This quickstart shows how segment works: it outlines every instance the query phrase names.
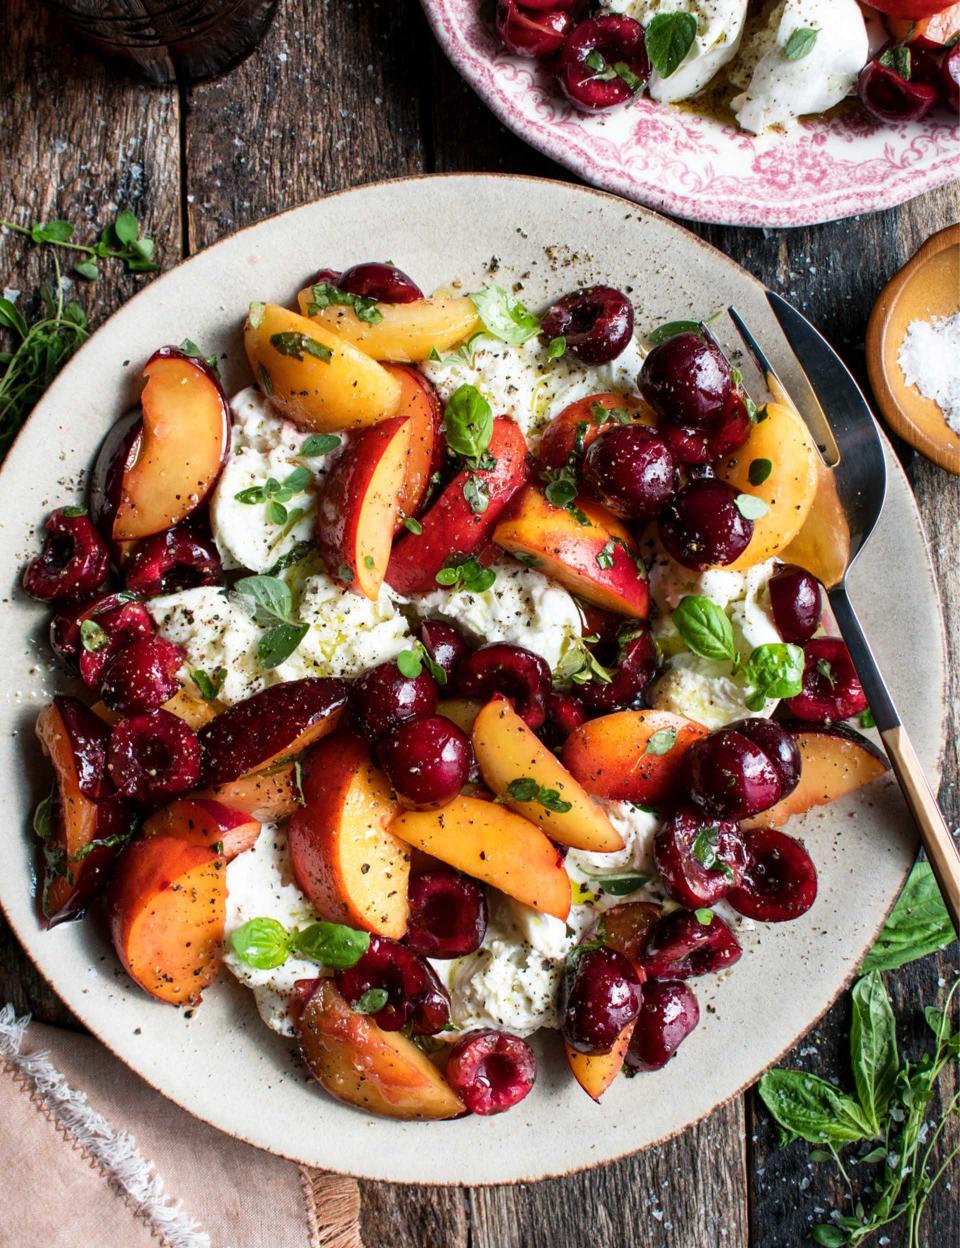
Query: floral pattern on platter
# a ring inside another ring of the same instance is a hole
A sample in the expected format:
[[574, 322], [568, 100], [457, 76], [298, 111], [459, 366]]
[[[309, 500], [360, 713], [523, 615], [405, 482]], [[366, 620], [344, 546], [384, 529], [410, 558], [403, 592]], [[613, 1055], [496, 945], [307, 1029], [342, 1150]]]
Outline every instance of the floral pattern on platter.
[[481, 18], [479, 0], [421, 0], [431, 25], [448, 58], [501, 121], [527, 142], [597, 186], [662, 211], [700, 221], [763, 227], [803, 226], [888, 208], [960, 176], [960, 127], [938, 112], [917, 123], [879, 124], [856, 106], [802, 122], [790, 132], [753, 136], [719, 120], [643, 98], [623, 109], [591, 117], [578, 112], [564, 101], [548, 72], [535, 62], [511, 56], [498, 47], [494, 33]]

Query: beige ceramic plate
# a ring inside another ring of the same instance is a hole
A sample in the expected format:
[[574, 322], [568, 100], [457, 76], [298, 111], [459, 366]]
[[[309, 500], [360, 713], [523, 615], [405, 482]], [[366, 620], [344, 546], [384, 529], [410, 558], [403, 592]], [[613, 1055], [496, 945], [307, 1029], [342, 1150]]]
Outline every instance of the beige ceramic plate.
[[870, 318], [867, 337], [867, 363], [871, 384], [883, 415], [895, 431], [924, 455], [954, 474], [960, 474], [960, 436], [947, 425], [943, 412], [933, 401], [922, 396], [914, 385], [907, 385], [899, 361], [899, 353], [909, 325], [916, 320], [929, 320], [937, 316], [953, 315], [960, 311], [960, 225], [952, 225], [932, 236], [881, 292]]
[[[43, 643], [47, 614], [15, 589], [18, 567], [36, 548], [35, 526], [56, 503], [72, 502], [103, 433], [136, 393], [138, 369], [157, 345], [189, 337], [228, 356], [225, 376], [233, 389], [249, 383], [238, 331], [247, 303], [261, 299], [290, 300], [316, 267], [389, 256], [427, 288], [459, 278], [470, 291], [496, 268], [500, 283], [523, 282], [523, 297], [535, 307], [582, 282], [608, 281], [631, 290], [642, 330], [675, 318], [708, 316], [732, 300], [765, 343], [789, 387], [801, 388], [757, 282], [673, 223], [614, 197], [574, 186], [517, 178], [466, 176], [402, 181], [348, 191], [264, 222], [209, 249], [153, 283], [98, 332], [51, 387], [3, 467], [0, 536], [7, 598], [0, 620], [4, 675], [0, 732], [7, 744], [0, 768], [6, 815], [0, 827], [0, 900], [29, 954], [74, 1012], [133, 1069], [180, 1105], [232, 1135], [312, 1165], [376, 1179], [471, 1184], [537, 1179], [607, 1162], [678, 1132], [756, 1078], [825, 1010], [857, 966], [897, 892], [914, 853], [914, 839], [897, 791], [887, 781], [798, 825], [820, 869], [820, 896], [804, 920], [747, 932], [745, 957], [728, 977], [698, 981], [703, 1023], [662, 1072], [617, 1082], [599, 1108], [570, 1079], [555, 1036], [539, 1044], [541, 1072], [535, 1092], [511, 1114], [430, 1125], [377, 1121], [333, 1102], [306, 1079], [289, 1043], [264, 1029], [247, 993], [229, 981], [213, 988], [193, 1017], [148, 999], [127, 981], [95, 921], [40, 932], [30, 894], [29, 811], [49, 783], [31, 732], [36, 711], [59, 685]], [[919, 520], [905, 480], [891, 457], [889, 497], [882, 521], [853, 578], [853, 595], [929, 774], [933, 778], [941, 741], [943, 657], [939, 609]], [[735, 345], [723, 319], [714, 326], [730, 349]]]

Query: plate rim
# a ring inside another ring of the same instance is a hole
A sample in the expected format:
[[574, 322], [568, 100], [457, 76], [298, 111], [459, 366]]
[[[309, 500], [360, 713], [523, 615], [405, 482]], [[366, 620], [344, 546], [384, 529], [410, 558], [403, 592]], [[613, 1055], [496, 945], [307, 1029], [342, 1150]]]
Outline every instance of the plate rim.
[[[124, 310], [167, 278], [206, 253], [266, 224], [335, 198], [396, 185], [422, 182], [494, 180], [536, 186], [548, 183], [572, 194], [597, 196], [644, 216], [650, 216], [722, 260], [756, 286], [765, 289], [765, 284], [719, 248], [692, 233], [685, 225], [659, 214], [653, 209], [591, 185], [579, 185], [557, 178], [494, 172], [417, 174], [380, 180], [345, 188], [264, 217], [226, 235], [163, 272], [118, 306], [71, 358], [44, 393], [16, 435], [0, 468], [0, 488], [11, 475], [15, 448], [39, 407], [56, 400], [60, 388], [68, 385], [85, 348]], [[739, 1096], [773, 1066], [829, 1011], [857, 975], [858, 966], [849, 972], [824, 1007], [762, 1069], [692, 1119], [635, 1149], [553, 1172], [465, 1182], [458, 1179], [395, 1179], [376, 1176], [369, 1181], [416, 1186], [457, 1187], [511, 1186], [564, 1177], [619, 1162], [660, 1145], [684, 1133]], [[947, 703], [946, 629], [941, 596], [934, 576], [928, 540], [910, 483], [886, 436], [882, 434], [889, 468], [898, 475], [911, 500], [911, 516], [925, 551], [924, 573], [931, 585], [937, 605], [937, 619], [943, 660], [939, 669], [939, 744], [933, 770], [939, 782], [946, 745]], [[119, 1054], [79, 1007], [67, 1006], [92, 1036], [139, 1078], [170, 1102], [218, 1131], [268, 1153], [304, 1166], [317, 1164], [277, 1148], [254, 1141], [245, 1132], [224, 1129], [157, 1084]], [[22, 951], [59, 1000], [64, 1000], [57, 985], [31, 952], [0, 895], [0, 907]], [[900, 893], [898, 889], [863, 949], [864, 954], [881, 929]], [[328, 1172], [362, 1179], [370, 1176], [323, 1163]], [[910, 869], [905, 868], [900, 888]]]

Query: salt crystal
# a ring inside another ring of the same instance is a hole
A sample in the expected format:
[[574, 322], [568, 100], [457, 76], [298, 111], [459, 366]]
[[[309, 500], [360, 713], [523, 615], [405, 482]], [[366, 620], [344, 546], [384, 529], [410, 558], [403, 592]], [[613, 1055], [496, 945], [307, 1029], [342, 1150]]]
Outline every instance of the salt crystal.
[[933, 401], [941, 410], [950, 429], [960, 434], [960, 312], [950, 316], [934, 317], [931, 321], [917, 320], [910, 324], [900, 349], [898, 360], [907, 384], [915, 386], [923, 396]]

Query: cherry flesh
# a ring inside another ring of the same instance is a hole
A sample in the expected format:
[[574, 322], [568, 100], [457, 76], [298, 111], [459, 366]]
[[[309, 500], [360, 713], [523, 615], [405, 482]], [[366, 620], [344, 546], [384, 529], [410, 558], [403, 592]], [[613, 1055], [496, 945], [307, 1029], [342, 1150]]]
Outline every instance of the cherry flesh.
[[642, 625], [629, 629], [620, 635], [616, 648], [617, 664], [609, 683], [594, 679], [580, 686], [578, 692], [584, 704], [594, 713], [607, 713], [617, 710], [638, 708], [642, 703], [644, 693], [658, 668], [658, 657], [655, 643], [648, 628]]
[[370, 1012], [373, 1019], [382, 1030], [395, 1031], [408, 1026], [413, 1035], [433, 1035], [449, 1024], [449, 997], [429, 963], [410, 948], [384, 937], [372, 936], [368, 950], [352, 968], [335, 972], [337, 987], [348, 1002], [356, 1008], [366, 994], [378, 990], [387, 991], [387, 1001], [382, 1007]]
[[522, 647], [506, 643], [495, 643], [480, 648], [465, 657], [460, 664], [457, 673], [457, 691], [461, 696], [485, 700], [497, 692], [513, 700], [517, 713], [529, 727], [535, 730], [543, 725], [546, 715], [545, 701], [551, 687], [552, 675], [549, 666], [542, 657]]
[[423, 292], [409, 276], [395, 266], [378, 262], [364, 262], [352, 266], [342, 272], [336, 284], [339, 289], [354, 295], [389, 304], [404, 304], [424, 299]]
[[742, 955], [742, 949], [735, 935], [719, 916], [711, 913], [705, 922], [696, 914], [688, 910], [677, 910], [661, 919], [653, 930], [647, 952], [643, 960], [643, 967], [649, 979], [683, 980], [721, 971], [735, 964]]
[[532, 1049], [522, 1038], [493, 1030], [470, 1033], [455, 1044], [448, 1057], [445, 1072], [447, 1081], [472, 1113], [486, 1116], [506, 1111], [524, 1099], [533, 1088], [536, 1078], [536, 1060]]
[[632, 338], [634, 323], [633, 307], [626, 295], [612, 287], [600, 285], [573, 291], [553, 304], [541, 319], [541, 332], [549, 339], [563, 337], [568, 351], [587, 364], [597, 365], [609, 362], [621, 354]]
[[199, 783], [201, 759], [199, 742], [195, 733], [184, 720], [162, 709], [157, 709], [122, 720], [112, 729], [108, 758], [110, 774], [118, 790], [127, 797], [141, 803], [157, 804], [190, 791]]
[[[884, 122], [899, 123], [920, 120], [938, 103], [939, 93], [936, 85], [913, 74], [907, 68], [908, 77], [903, 76], [893, 63], [884, 63], [890, 53], [885, 51], [869, 61], [860, 72], [857, 82], [857, 92], [863, 106], [874, 117]], [[905, 68], [912, 58], [910, 51], [906, 50]]]
[[802, 757], [795, 738], [775, 720], [752, 717], [728, 724], [727, 729], [745, 737], [764, 753], [779, 775], [781, 800], [793, 792], [800, 780], [802, 765]]
[[501, 42], [508, 51], [521, 57], [536, 58], [552, 56], [560, 50], [575, 21], [570, 14], [559, 9], [537, 9], [533, 12], [523, 9], [513, 0], [498, 0], [496, 15], [496, 29]]
[[405, 943], [417, 953], [430, 958], [449, 959], [467, 956], [479, 948], [485, 936], [488, 922], [488, 907], [485, 891], [476, 881], [447, 870], [434, 870], [411, 878], [408, 891], [409, 915]]
[[637, 1018], [641, 999], [640, 979], [632, 963], [622, 954], [610, 948], [602, 947], [577, 951], [568, 960], [559, 1000], [560, 1029], [567, 1044], [577, 1052], [599, 1054], [609, 1052], [622, 1030]]
[[395, 661], [391, 660], [369, 669], [354, 683], [349, 696], [348, 711], [354, 730], [371, 742], [375, 742], [395, 727], [405, 722], [433, 715], [438, 701], [438, 687], [431, 675], [424, 668], [417, 677], [406, 677], [400, 671]]
[[605, 946], [622, 954], [633, 964], [642, 982], [648, 977], [642, 965], [651, 933], [662, 915], [662, 907], [656, 902], [625, 902], [611, 907], [599, 916], [596, 926], [596, 934]]
[[50, 514], [45, 523], [46, 536], [42, 551], [25, 568], [22, 577], [22, 586], [26, 593], [39, 601], [62, 603], [78, 602], [93, 595], [106, 581], [109, 571], [109, 549], [85, 513], [76, 508], [61, 508]]
[[376, 748], [377, 761], [386, 774], [402, 806], [415, 809], [427, 809], [443, 806], [459, 794], [471, 773], [472, 751], [469, 739], [460, 728], [443, 716], [435, 715], [420, 719], [407, 721], [396, 726], [378, 741]]
[[432, 662], [444, 672], [447, 678], [446, 684], [452, 683], [459, 663], [468, 652], [467, 644], [457, 629], [447, 622], [438, 620], [426, 620], [420, 626], [419, 637]]
[[[646, 85], [650, 72], [643, 27], [632, 18], [616, 15], [605, 15], [581, 22], [569, 36], [559, 56], [558, 79], [562, 91], [576, 108], [589, 112], [604, 111], [626, 103]], [[617, 70], [596, 68], [598, 55], [607, 67], [618, 66]]]
[[804, 668], [802, 689], [799, 694], [785, 701], [785, 706], [793, 717], [811, 722], [828, 723], [849, 718], [867, 709], [867, 700], [847, 647], [840, 639], [821, 638], [808, 641], [804, 646]]
[[809, 640], [820, 625], [822, 607], [820, 584], [806, 569], [791, 564], [784, 564], [776, 570], [769, 580], [769, 592], [774, 622], [784, 642], [801, 644]]
[[765, 752], [746, 735], [731, 728], [722, 728], [695, 742], [686, 753], [685, 770], [691, 799], [712, 817], [729, 820], [743, 819], [768, 809], [778, 802], [782, 794], [782, 785], [779, 771]]
[[738, 491], [720, 479], [706, 478], [691, 481], [681, 488], [659, 517], [658, 526], [660, 537], [665, 549], [682, 566], [695, 570], [704, 570], [715, 565], [727, 565], [734, 562], [748, 546], [754, 531], [754, 522], [743, 515], [737, 505]]
[[817, 872], [812, 860], [800, 841], [772, 828], [761, 828], [743, 833], [746, 856], [740, 883], [729, 891], [728, 901], [739, 913], [761, 922], [785, 922], [799, 917], [810, 909], [817, 896]]
[[665, 890], [673, 899], [693, 909], [709, 906], [722, 899], [740, 881], [744, 860], [743, 842], [738, 823], [727, 821], [713, 821], [694, 807], [679, 807], [663, 824], [654, 839], [654, 859]]
[[220, 584], [224, 577], [219, 554], [212, 540], [201, 537], [188, 526], [178, 526], [140, 541], [122, 570], [127, 588], [148, 598], [188, 588]]
[[645, 987], [643, 1001], [626, 1056], [626, 1064], [633, 1070], [651, 1071], [662, 1068], [674, 1054], [681, 1043], [695, 1028], [699, 1021], [699, 1005], [691, 988], [683, 981], [655, 980]]
[[642, 425], [623, 425], [604, 431], [591, 444], [584, 456], [581, 469], [581, 480], [585, 490], [615, 514], [624, 518], [647, 519], [656, 515], [669, 502], [679, 485], [677, 463], [671, 450], [659, 435]]
[[110, 709], [123, 714], [129, 714], [156, 709], [173, 696], [179, 687], [176, 674], [184, 660], [184, 653], [179, 647], [159, 637], [137, 637], [111, 657], [103, 673], [100, 690], [102, 699]]

